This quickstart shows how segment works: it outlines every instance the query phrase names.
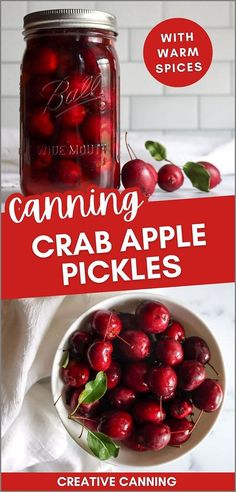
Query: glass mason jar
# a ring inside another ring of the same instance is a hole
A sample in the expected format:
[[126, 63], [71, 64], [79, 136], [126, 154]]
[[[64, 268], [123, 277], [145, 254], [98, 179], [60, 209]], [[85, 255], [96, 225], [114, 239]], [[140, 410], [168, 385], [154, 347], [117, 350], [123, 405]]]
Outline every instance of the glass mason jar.
[[48, 192], [70, 190], [85, 190], [90, 184], [108, 188], [119, 187], [120, 172], [119, 163], [119, 65], [114, 45], [117, 33], [116, 18], [109, 13], [79, 9], [65, 9], [36, 12], [24, 17], [24, 33], [27, 44], [21, 68], [20, 137], [20, 167], [22, 191], [25, 195]]

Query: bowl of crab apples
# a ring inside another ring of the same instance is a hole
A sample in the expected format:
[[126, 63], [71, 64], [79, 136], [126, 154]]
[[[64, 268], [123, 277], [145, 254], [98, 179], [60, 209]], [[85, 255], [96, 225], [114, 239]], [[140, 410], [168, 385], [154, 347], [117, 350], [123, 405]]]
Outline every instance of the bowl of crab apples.
[[135, 467], [149, 467], [163, 464], [179, 458], [188, 453], [205, 439], [215, 424], [221, 412], [225, 393], [225, 373], [223, 359], [217, 343], [212, 333], [203, 320], [185, 306], [165, 297], [145, 292], [127, 293], [104, 300], [77, 318], [66, 332], [58, 347], [53, 363], [52, 376], [52, 390], [55, 407], [63, 424], [70, 435], [80, 447], [101, 460], [108, 460], [110, 463]]

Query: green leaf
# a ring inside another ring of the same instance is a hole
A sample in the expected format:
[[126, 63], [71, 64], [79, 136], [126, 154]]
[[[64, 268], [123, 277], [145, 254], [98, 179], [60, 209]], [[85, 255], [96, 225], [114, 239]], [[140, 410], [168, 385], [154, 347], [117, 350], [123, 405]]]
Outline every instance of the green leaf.
[[85, 389], [83, 390], [79, 396], [78, 403], [76, 407], [71, 414], [72, 417], [76, 412], [80, 405], [83, 403], [87, 404], [88, 403], [92, 403], [100, 399], [105, 393], [107, 389], [107, 378], [106, 374], [102, 371], [98, 372], [95, 379], [91, 381], [90, 381], [85, 385]]
[[201, 164], [193, 162], [188, 162], [183, 166], [183, 170], [186, 175], [190, 180], [193, 186], [198, 189], [205, 192], [209, 192], [210, 176], [209, 172], [204, 168]]
[[150, 141], [146, 141], [145, 143], [145, 147], [150, 153], [153, 158], [158, 161], [166, 160], [167, 158], [167, 152], [165, 147], [163, 146], [158, 142]]
[[106, 460], [110, 458], [111, 457], [117, 457], [119, 453], [119, 446], [110, 438], [104, 434], [99, 432], [96, 432], [88, 431], [87, 440], [88, 445], [93, 454], [101, 460]]
[[66, 368], [69, 362], [69, 352], [67, 349], [65, 352], [64, 351], [60, 362], [60, 366], [64, 368]]

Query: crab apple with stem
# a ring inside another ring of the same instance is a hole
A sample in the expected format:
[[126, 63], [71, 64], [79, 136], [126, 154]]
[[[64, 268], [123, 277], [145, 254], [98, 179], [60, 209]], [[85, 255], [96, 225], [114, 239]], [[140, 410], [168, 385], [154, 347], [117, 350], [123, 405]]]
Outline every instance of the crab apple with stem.
[[125, 369], [123, 376], [123, 379], [126, 385], [133, 390], [139, 392], [144, 393], [148, 393], [149, 389], [147, 382], [147, 378], [149, 370], [149, 365], [144, 361], [136, 361], [128, 364]]
[[122, 325], [121, 321], [119, 317], [115, 312], [107, 310], [98, 310], [91, 314], [90, 325], [93, 331], [99, 336], [105, 340], [111, 340], [117, 337], [122, 329]]
[[159, 367], [154, 367], [150, 369], [148, 376], [148, 384], [152, 392], [159, 398], [167, 397], [172, 394], [175, 390], [177, 386], [177, 375], [173, 368], [169, 366], [157, 366]]
[[182, 362], [184, 357], [184, 354], [182, 346], [180, 343], [172, 338], [164, 338], [159, 340], [158, 340], [155, 346], [154, 353], [157, 361], [170, 366], [174, 366]]
[[89, 368], [85, 363], [81, 361], [71, 360], [68, 364], [66, 368], [61, 368], [61, 375], [64, 382], [68, 385], [74, 387], [80, 387], [86, 384], [89, 379], [90, 372]]
[[179, 388], [185, 391], [191, 391], [198, 387], [204, 380], [206, 376], [205, 366], [199, 362], [195, 360], [184, 360], [178, 368], [178, 384]]
[[107, 435], [112, 439], [121, 441], [130, 437], [132, 433], [133, 429], [133, 419], [131, 415], [125, 411], [117, 410], [108, 413], [102, 417], [98, 427], [99, 431]]
[[166, 421], [170, 429], [171, 439], [170, 437], [169, 445], [177, 446], [182, 444], [188, 440], [191, 436], [195, 424], [191, 421], [190, 421], [185, 418], [181, 419], [171, 418]]
[[141, 424], [141, 423], [148, 422], [158, 423], [162, 422], [165, 418], [166, 417], [166, 413], [164, 409], [160, 403], [156, 401], [150, 399], [150, 400], [146, 399], [148, 400], [140, 400], [135, 403], [133, 410], [133, 414], [137, 422]]
[[137, 360], [146, 358], [150, 355], [151, 343], [149, 337], [141, 330], [137, 331], [133, 330], [127, 330], [122, 332], [119, 341], [119, 348], [123, 356], [128, 359], [133, 360]]
[[90, 365], [93, 370], [98, 371], [106, 371], [109, 369], [111, 362], [111, 356], [113, 349], [113, 345], [108, 341], [103, 341], [100, 340], [93, 342], [89, 347], [87, 351], [87, 357]]
[[204, 411], [208, 413], [216, 411], [220, 406], [223, 400], [223, 392], [222, 388], [220, 384], [217, 380], [208, 378], [206, 378], [199, 387], [192, 392], [192, 396], [193, 404], [199, 409]]
[[166, 330], [170, 320], [170, 313], [167, 307], [163, 304], [157, 301], [144, 301], [137, 306], [135, 314], [138, 324], [141, 329], [147, 333], [152, 334], [160, 333]]
[[[137, 158], [127, 141], [127, 131], [125, 137], [126, 144], [130, 159], [122, 168], [121, 178], [124, 188], [137, 187], [148, 197], [153, 194], [158, 180], [158, 176], [156, 171], [153, 166], [149, 163], [147, 163], [142, 160]], [[131, 155], [131, 150], [134, 156]]]

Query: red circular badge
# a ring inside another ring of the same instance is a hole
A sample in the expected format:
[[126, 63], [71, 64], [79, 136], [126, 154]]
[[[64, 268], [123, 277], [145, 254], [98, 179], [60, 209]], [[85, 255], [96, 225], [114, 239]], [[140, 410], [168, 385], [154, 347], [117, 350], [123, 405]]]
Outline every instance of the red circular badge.
[[153, 77], [164, 85], [176, 87], [183, 87], [193, 84], [202, 78], [208, 70], [211, 64], [213, 52], [212, 43], [206, 31], [198, 24], [191, 20], [183, 18], [171, 18], [156, 25], [150, 32], [145, 40], [143, 52], [144, 61], [148, 70]]

